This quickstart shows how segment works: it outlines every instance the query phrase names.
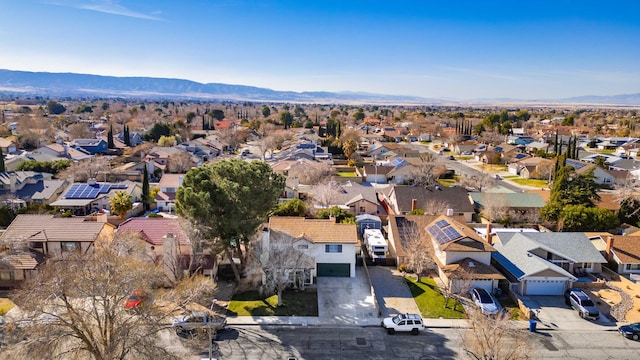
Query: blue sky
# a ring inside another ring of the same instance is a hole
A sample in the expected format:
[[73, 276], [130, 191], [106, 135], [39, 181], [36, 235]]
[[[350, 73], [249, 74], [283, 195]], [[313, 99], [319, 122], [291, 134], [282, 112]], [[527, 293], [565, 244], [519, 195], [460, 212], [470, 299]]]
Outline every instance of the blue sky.
[[179, 78], [197, 81], [248, 85], [294, 91], [354, 91], [453, 99], [506, 98], [549, 99], [585, 95], [610, 95], [640, 92], [640, 1], [532, 1], [472, 1], [284, 0], [280, 1], [220, 0], [121, 0], [0, 0], [0, 40], [0, 68], [17, 70], [84, 73], [120, 76], [145, 76]]

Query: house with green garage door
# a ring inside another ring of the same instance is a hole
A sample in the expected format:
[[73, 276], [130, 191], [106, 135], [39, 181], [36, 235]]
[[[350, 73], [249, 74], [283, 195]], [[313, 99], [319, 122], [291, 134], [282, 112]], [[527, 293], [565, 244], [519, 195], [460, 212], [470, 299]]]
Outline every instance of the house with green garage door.
[[310, 283], [317, 277], [355, 277], [356, 250], [359, 246], [356, 224], [337, 224], [335, 219], [308, 219], [300, 217], [284, 217], [274, 216], [269, 219], [268, 233], [275, 232], [284, 233], [296, 239], [296, 245], [297, 249], [312, 258], [315, 263], [310, 275]]

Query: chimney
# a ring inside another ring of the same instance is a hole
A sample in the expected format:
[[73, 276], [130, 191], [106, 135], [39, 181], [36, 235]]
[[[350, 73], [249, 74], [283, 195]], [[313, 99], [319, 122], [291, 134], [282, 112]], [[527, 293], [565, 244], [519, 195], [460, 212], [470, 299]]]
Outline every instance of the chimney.
[[15, 193], [17, 190], [17, 176], [15, 172], [10, 172], [9, 175], [10, 188], [10, 192], [15, 194]]
[[488, 223], [486, 227], [486, 232], [485, 239], [488, 244], [492, 244], [492, 236], [491, 238], [492, 224], [490, 223]]
[[415, 211], [417, 208], [417, 199], [412, 199], [411, 202], [411, 211]]
[[608, 236], [606, 240], [606, 246], [605, 250], [606, 256], [608, 259], [611, 257], [611, 247], [612, 249], [614, 239], [613, 236]]
[[449, 208], [447, 209], [446, 210], [446, 216], [451, 217], [453, 216], [453, 209]]
[[108, 213], [104, 212], [102, 212], [98, 214], [96, 220], [100, 223], [108, 223]]

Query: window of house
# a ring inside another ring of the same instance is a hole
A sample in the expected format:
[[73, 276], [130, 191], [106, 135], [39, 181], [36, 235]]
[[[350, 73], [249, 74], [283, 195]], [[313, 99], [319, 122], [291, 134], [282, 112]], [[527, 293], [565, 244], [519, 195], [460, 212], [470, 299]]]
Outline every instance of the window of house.
[[301, 244], [297, 245], [297, 248], [300, 250], [304, 250], [308, 249], [308, 245], [306, 244]]
[[325, 252], [328, 253], [342, 253], [342, 245], [340, 244], [328, 244], [326, 245], [325, 246]]
[[635, 271], [640, 270], [640, 264], [626, 264], [626, 270], [631, 271]]
[[593, 266], [593, 263], [584, 263], [582, 267], [585, 269], [591, 270]]
[[80, 243], [78, 242], [63, 242], [61, 243], [62, 251], [65, 252], [71, 252], [75, 251], [80, 250]]
[[0, 280], [11, 280], [11, 271], [0, 271]]

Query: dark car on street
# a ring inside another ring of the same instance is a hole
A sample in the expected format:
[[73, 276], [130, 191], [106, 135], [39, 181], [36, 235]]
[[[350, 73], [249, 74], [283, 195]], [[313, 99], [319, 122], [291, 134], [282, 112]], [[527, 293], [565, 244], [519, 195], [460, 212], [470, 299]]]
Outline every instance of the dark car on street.
[[622, 326], [617, 330], [625, 337], [630, 339], [637, 340], [636, 341], [640, 339], [640, 322], [636, 322], [638, 323], [633, 323], [626, 325]]

